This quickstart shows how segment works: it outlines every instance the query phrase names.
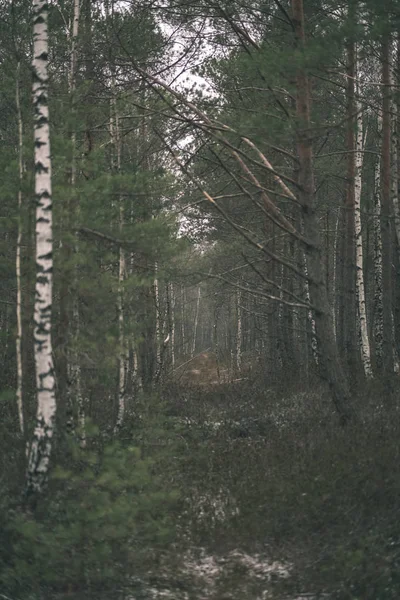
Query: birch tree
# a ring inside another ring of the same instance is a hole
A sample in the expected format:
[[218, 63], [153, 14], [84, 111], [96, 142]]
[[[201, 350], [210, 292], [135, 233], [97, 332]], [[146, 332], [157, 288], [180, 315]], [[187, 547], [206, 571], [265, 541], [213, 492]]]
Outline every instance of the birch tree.
[[370, 380], [373, 376], [371, 361], [371, 356], [367, 320], [364, 275], [363, 252], [363, 242], [361, 214], [362, 173], [364, 144], [363, 133], [363, 116], [361, 104], [358, 100], [356, 104], [357, 111], [356, 155], [355, 153], [354, 209], [356, 254], [356, 286], [360, 332], [360, 342], [361, 356], [365, 377]]
[[357, 20], [356, 13], [356, 0], [349, 0], [347, 19], [349, 31], [346, 47], [346, 125], [347, 167], [346, 190], [344, 208], [344, 222], [345, 226], [343, 240], [343, 291], [345, 302], [340, 303], [341, 313], [341, 332], [343, 339], [343, 351], [348, 372], [352, 378], [356, 372], [357, 339], [356, 334], [356, 310], [357, 306], [356, 297], [355, 252], [355, 189], [356, 109], [356, 100], [355, 96], [356, 86], [356, 48], [355, 29]]
[[[119, 348], [118, 365], [118, 407], [116, 423], [114, 430], [114, 434], [121, 428], [125, 414], [126, 394], [126, 384], [127, 348], [125, 338], [125, 320], [124, 297], [124, 284], [126, 268], [125, 249], [121, 246], [119, 247], [118, 268], [118, 296], [117, 303], [118, 325], [118, 344]], [[117, 101], [115, 76], [113, 64], [112, 83], [112, 96], [110, 106], [110, 136], [112, 148], [112, 170], [116, 175], [121, 175], [121, 136], [119, 115]], [[121, 236], [124, 226], [124, 212], [123, 197], [118, 197], [118, 207], [119, 231]]]
[[391, 42], [389, 34], [384, 34], [381, 50], [382, 70], [382, 186], [381, 198], [382, 200], [381, 217], [382, 241], [382, 274], [383, 296], [383, 369], [386, 376], [392, 375], [394, 367], [393, 358], [392, 300], [392, 266], [391, 209], [391, 95], [390, 63], [391, 59]]
[[[374, 217], [373, 219], [374, 229], [374, 321], [373, 326], [374, 330], [375, 352], [375, 360], [378, 371], [381, 371], [383, 367], [383, 280], [382, 257], [381, 203], [381, 159], [379, 156], [375, 166], [374, 179]], [[378, 121], [378, 132], [381, 133], [381, 117]]]
[[20, 94], [20, 63], [18, 61], [16, 77], [16, 102], [18, 130], [18, 172], [19, 178], [18, 201], [18, 226], [16, 256], [16, 274], [17, 286], [16, 309], [17, 324], [16, 343], [17, 377], [17, 385], [16, 394], [19, 424], [22, 437], [25, 430], [24, 421], [23, 398], [23, 374], [22, 351], [22, 295], [21, 272], [21, 256], [22, 234], [22, 224], [21, 220], [22, 204], [23, 166], [23, 133]]
[[26, 487], [27, 494], [42, 492], [48, 475], [55, 425], [56, 408], [55, 379], [52, 351], [52, 322], [53, 250], [52, 213], [52, 192], [48, 92], [48, 5], [46, 0], [33, 0], [33, 81], [34, 135], [35, 190], [36, 210], [36, 274], [34, 320], [34, 350], [36, 377], [37, 407], [36, 422], [29, 454]]
[[155, 379], [157, 380], [161, 377], [162, 363], [162, 318], [161, 313], [160, 294], [158, 274], [158, 264], [159, 263], [155, 262], [154, 267], [154, 281], [153, 286], [155, 309], [155, 334], [156, 356], [156, 366]]

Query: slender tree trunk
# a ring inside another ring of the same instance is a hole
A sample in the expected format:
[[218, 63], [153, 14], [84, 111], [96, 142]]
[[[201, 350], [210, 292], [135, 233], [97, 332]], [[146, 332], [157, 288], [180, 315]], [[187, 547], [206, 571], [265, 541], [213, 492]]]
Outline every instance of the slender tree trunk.
[[34, 347], [37, 393], [37, 410], [36, 423], [29, 455], [26, 486], [27, 494], [38, 493], [42, 491], [47, 479], [49, 469], [56, 413], [55, 378], [52, 351], [52, 307], [53, 265], [52, 200], [50, 142], [48, 99], [48, 3], [44, 0], [33, 0], [33, 82], [35, 187], [36, 209], [36, 274], [34, 320]]
[[169, 314], [170, 336], [171, 358], [171, 364], [172, 370], [175, 366], [175, 303], [176, 305], [174, 287], [171, 282], [168, 286], [169, 304], [168, 302], [169, 308]]
[[[118, 367], [118, 407], [117, 416], [114, 432], [115, 434], [122, 426], [126, 408], [126, 390], [127, 352], [125, 336], [124, 284], [126, 267], [125, 250], [120, 246], [119, 251], [118, 278], [118, 296], [117, 303], [118, 325], [118, 344], [119, 348]], [[114, 150], [113, 169], [115, 174], [120, 175], [121, 171], [121, 141], [119, 120], [116, 93], [115, 77], [113, 73], [112, 84], [112, 92], [110, 129], [113, 149]], [[124, 213], [123, 198], [119, 196], [119, 230], [121, 235], [123, 231], [125, 217]]]
[[382, 240], [382, 276], [383, 298], [383, 369], [386, 376], [392, 375], [394, 370], [393, 357], [392, 308], [392, 243], [390, 218], [391, 214], [391, 117], [390, 113], [391, 105], [390, 57], [391, 53], [389, 36], [386, 36], [382, 44], [382, 80], [383, 106], [382, 129], [382, 209], [381, 218]]
[[334, 236], [333, 251], [333, 267], [332, 280], [333, 278], [332, 287], [332, 313], [334, 330], [335, 340], [337, 344], [337, 307], [338, 287], [337, 266], [338, 268], [339, 229], [340, 218], [339, 213], [336, 216], [335, 232]]
[[360, 331], [360, 342], [361, 356], [365, 377], [370, 380], [373, 377], [367, 320], [365, 291], [364, 276], [363, 253], [363, 244], [361, 214], [362, 171], [364, 142], [363, 139], [363, 117], [361, 109], [361, 104], [357, 101], [357, 123], [356, 160], [355, 181], [354, 185], [355, 193], [355, 202], [354, 211], [355, 225], [356, 247], [356, 286], [358, 306], [358, 311]]
[[356, 50], [355, 37], [353, 29], [356, 23], [356, 0], [349, 0], [348, 13], [348, 23], [350, 30], [346, 47], [347, 57], [346, 76], [346, 99], [347, 105], [346, 109], [347, 117], [346, 123], [347, 151], [347, 181], [344, 212], [345, 227], [344, 232], [343, 276], [343, 301], [340, 305], [343, 312], [343, 334], [344, 356], [348, 374], [354, 379], [357, 372], [357, 323], [356, 314], [357, 310], [356, 289], [355, 242], [355, 174], [356, 169], [355, 160], [356, 141], [355, 137], [356, 129], [356, 109], [355, 90], [356, 68]]
[[[393, 274], [393, 293], [394, 305], [393, 309], [394, 327], [393, 337], [395, 344], [396, 356], [400, 355], [400, 215], [399, 192], [399, 93], [398, 89], [394, 87], [394, 96], [392, 104], [392, 202], [394, 223], [396, 254], [393, 261], [396, 267]], [[398, 83], [395, 79], [400, 67], [400, 37], [397, 33], [396, 40], [396, 69], [392, 70], [393, 83]], [[395, 369], [397, 368], [395, 363]]]
[[[78, 348], [80, 332], [80, 323], [78, 281], [79, 276], [76, 261], [79, 254], [79, 244], [77, 230], [80, 210], [78, 198], [76, 194], [76, 133], [74, 124], [71, 133], [71, 145], [72, 149], [70, 182], [72, 193], [72, 200], [70, 204], [69, 217], [74, 229], [73, 253], [75, 260], [72, 273], [73, 281], [72, 289], [73, 293], [72, 302], [72, 323], [70, 323], [70, 337], [71, 346], [67, 369], [69, 374], [68, 391], [68, 402], [73, 420], [76, 407], [79, 430], [79, 441], [82, 448], [86, 447], [86, 414], [84, 398], [82, 393], [81, 370]], [[71, 54], [69, 78], [69, 89], [72, 115], [76, 108], [76, 85], [78, 50], [78, 41], [80, 17], [80, 0], [74, 0], [73, 11], [71, 45]], [[71, 424], [74, 430], [74, 423]]]
[[236, 293], [236, 320], [237, 318], [236, 325], [237, 325], [236, 330], [236, 351], [235, 355], [236, 361], [236, 365], [235, 363], [237, 373], [239, 374], [241, 370], [242, 362], [242, 320], [241, 297], [241, 292], [239, 288]]
[[[375, 360], [377, 371], [382, 372], [383, 366], [383, 275], [382, 252], [381, 208], [381, 161], [379, 157], [375, 167], [374, 194], [374, 277], [375, 281], [374, 300], [374, 322]], [[380, 121], [378, 127], [379, 133], [381, 130]]]
[[73, 11], [72, 27], [71, 46], [70, 69], [69, 74], [69, 84], [70, 94], [73, 95], [76, 89], [76, 80], [77, 62], [78, 54], [77, 49], [79, 29], [80, 13], [80, 4], [81, 0], [74, 0]]
[[185, 289], [183, 285], [181, 287], [181, 296], [180, 294], [181, 300], [181, 343], [182, 353], [183, 357], [186, 357], [187, 351], [186, 345], [185, 324], [185, 311], [186, 305], [185, 300], [186, 298]]
[[[119, 250], [118, 271], [117, 313], [118, 325], [118, 381], [117, 404], [117, 416], [114, 428], [114, 435], [118, 432], [122, 426], [126, 408], [127, 367], [128, 359], [128, 350], [125, 338], [124, 282], [126, 271], [126, 259], [124, 249], [120, 246]], [[111, 74], [110, 120], [109, 122], [111, 149], [111, 169], [112, 175], [117, 176], [121, 175], [121, 159], [122, 145], [120, 131], [119, 115], [117, 99], [116, 76], [116, 69], [113, 56], [113, 50], [111, 45], [109, 48], [109, 63]], [[119, 195], [118, 202], [118, 225], [120, 237], [123, 231], [125, 216], [124, 211], [123, 198]], [[109, 33], [111, 14], [110, 15], [110, 3], [105, 1], [106, 29]], [[113, 0], [111, 0], [111, 9], [113, 5]]]
[[[319, 365], [318, 348], [317, 332], [316, 327], [316, 323], [313, 312], [311, 309], [307, 311], [307, 317], [311, 332], [311, 348], [314, 362], [317, 367]], [[310, 288], [308, 280], [309, 275], [306, 255], [304, 255], [304, 273], [307, 278], [304, 285], [305, 291], [305, 299], [307, 303], [311, 303]]]
[[196, 306], [194, 324], [193, 340], [192, 347], [191, 358], [193, 358], [195, 354], [196, 349], [197, 337], [198, 322], [199, 314], [200, 302], [201, 292], [201, 288], [199, 285], [198, 290], [198, 292]]
[[16, 342], [17, 380], [16, 398], [20, 430], [23, 437], [24, 435], [23, 385], [22, 339], [23, 332], [22, 325], [22, 298], [21, 275], [21, 255], [22, 233], [22, 196], [23, 174], [23, 134], [22, 119], [20, 99], [20, 63], [18, 61], [16, 77], [16, 102], [18, 129], [18, 164], [19, 178], [18, 201], [18, 226], [16, 256], [16, 273], [17, 287], [16, 310], [17, 323]]
[[[391, 146], [392, 158], [391, 163], [392, 185], [392, 200], [394, 219], [394, 226], [397, 244], [397, 251], [400, 259], [400, 216], [399, 193], [398, 186], [399, 186], [398, 143], [398, 118], [399, 116], [398, 101], [397, 97], [393, 99], [391, 107], [391, 130], [392, 134], [391, 139]], [[398, 69], [400, 66], [400, 44], [397, 39]]]
[[158, 266], [157, 261], [154, 266], [155, 273], [154, 280], [154, 287], [155, 313], [155, 333], [156, 355], [156, 374], [155, 379], [158, 380], [161, 374], [162, 364], [162, 331], [161, 312], [160, 297], [158, 275]]
[[219, 310], [215, 307], [214, 312], [213, 338], [214, 337], [213, 343], [214, 351], [216, 359], [217, 379], [219, 384], [221, 382], [220, 373], [220, 359], [219, 336], [219, 332], [218, 323], [220, 315]]
[[[120, 247], [119, 256], [118, 287], [118, 300], [117, 304], [118, 320], [118, 342], [119, 347], [118, 370], [118, 409], [116, 423], [114, 430], [115, 434], [121, 427], [124, 420], [126, 399], [125, 395], [126, 385], [126, 367], [127, 357], [125, 337], [124, 308], [123, 288], [125, 273], [125, 255], [124, 250]], [[122, 228], [123, 215], [121, 217], [121, 226]]]
[[[325, 283], [322, 271], [323, 260], [321, 248], [318, 218], [315, 209], [314, 197], [315, 191], [313, 168], [313, 160], [312, 141], [310, 129], [310, 104], [309, 83], [304, 66], [299, 64], [296, 79], [297, 94], [296, 99], [296, 112], [298, 121], [297, 140], [297, 151], [299, 159], [299, 180], [301, 187], [300, 195], [303, 207], [303, 220], [305, 234], [312, 244], [306, 248], [307, 267], [309, 272], [310, 294], [311, 301], [315, 307], [316, 334], [320, 351], [320, 360], [323, 373], [330, 385], [335, 406], [343, 422], [347, 420], [350, 415], [350, 408], [349, 404], [350, 396], [347, 382], [340, 362], [335, 340], [332, 316]], [[292, 18], [298, 49], [303, 50], [305, 43], [303, 0], [292, 0]]]

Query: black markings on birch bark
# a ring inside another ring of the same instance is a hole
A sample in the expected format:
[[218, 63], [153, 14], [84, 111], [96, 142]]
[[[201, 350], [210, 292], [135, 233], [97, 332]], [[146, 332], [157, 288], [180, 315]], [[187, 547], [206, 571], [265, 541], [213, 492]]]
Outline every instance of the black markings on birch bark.
[[[356, 103], [357, 114], [356, 125], [357, 123], [356, 142], [355, 167], [354, 194], [354, 221], [356, 252], [356, 292], [358, 307], [359, 331], [359, 337], [362, 363], [366, 379], [372, 379], [373, 376], [367, 318], [364, 277], [363, 252], [363, 243], [361, 213], [361, 203], [362, 181], [363, 152], [365, 145], [366, 133], [363, 132], [363, 114], [361, 104], [358, 99]], [[357, 89], [358, 96], [361, 91]]]
[[54, 434], [56, 410], [55, 379], [52, 352], [52, 298], [53, 270], [52, 251], [53, 247], [52, 234], [52, 200], [50, 138], [48, 100], [48, 31], [47, 27], [48, 15], [48, 6], [46, 0], [33, 0], [33, 88], [34, 126], [35, 193], [36, 203], [36, 274], [34, 320], [34, 350], [36, 377], [37, 405], [36, 424], [29, 453], [26, 486], [26, 493], [29, 495], [42, 492], [47, 480]]

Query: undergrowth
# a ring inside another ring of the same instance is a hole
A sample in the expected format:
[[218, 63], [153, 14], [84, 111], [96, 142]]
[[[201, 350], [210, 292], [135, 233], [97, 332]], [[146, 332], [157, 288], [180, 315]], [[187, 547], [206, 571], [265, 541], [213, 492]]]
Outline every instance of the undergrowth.
[[[0, 590], [13, 600], [98, 599], [119, 600], [126, 597], [151, 599], [157, 589], [169, 590], [170, 598], [252, 600], [260, 598], [291, 599], [304, 592], [340, 600], [394, 600], [400, 597], [400, 506], [399, 445], [400, 415], [395, 397], [387, 403], [377, 387], [364, 390], [354, 401], [356, 420], [341, 428], [324, 388], [274, 388], [247, 381], [241, 383], [197, 388], [170, 384], [163, 392], [162, 399], [141, 398], [133, 407], [118, 441], [106, 441], [93, 426], [87, 450], [73, 445], [54, 467], [48, 489], [34, 514], [23, 508], [13, 486], [5, 486], [1, 497], [0, 536]], [[267, 569], [253, 576], [238, 552], [288, 564], [289, 576], [274, 578]], [[220, 567], [200, 567], [209, 556]]]

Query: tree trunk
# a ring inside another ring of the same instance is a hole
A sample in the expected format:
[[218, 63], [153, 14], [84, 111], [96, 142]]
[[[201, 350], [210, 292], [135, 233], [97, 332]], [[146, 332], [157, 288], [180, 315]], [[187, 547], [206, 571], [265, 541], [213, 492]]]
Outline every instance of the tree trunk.
[[[126, 267], [125, 250], [120, 246], [119, 251], [118, 274], [118, 296], [117, 303], [118, 325], [118, 344], [119, 348], [118, 367], [118, 408], [114, 434], [122, 427], [126, 406], [126, 389], [127, 351], [125, 337], [124, 285]], [[113, 73], [112, 80], [112, 92], [110, 129], [112, 146], [114, 151], [113, 168], [114, 173], [118, 176], [121, 172], [121, 140], [118, 109], [117, 104], [115, 78]], [[119, 197], [119, 225], [120, 237], [122, 233], [124, 225], [124, 213], [123, 198]]]
[[333, 246], [333, 261], [332, 284], [332, 313], [334, 330], [335, 340], [337, 344], [338, 335], [337, 334], [337, 314], [338, 310], [337, 303], [337, 299], [339, 295], [338, 285], [337, 283], [338, 279], [337, 274], [338, 268], [339, 230], [340, 216], [339, 212], [336, 216], [335, 230]]
[[186, 298], [185, 289], [183, 285], [181, 285], [181, 292], [180, 296], [181, 302], [181, 309], [180, 313], [181, 321], [181, 348], [182, 356], [185, 358], [187, 354], [186, 342], [185, 321]]
[[[399, 138], [399, 93], [396, 89], [392, 104], [392, 165], [391, 169], [392, 173], [392, 204], [393, 208], [396, 254], [394, 262], [395, 266], [393, 276], [393, 288], [394, 308], [393, 312], [394, 322], [394, 331], [393, 336], [395, 343], [395, 347], [397, 358], [400, 353], [400, 215], [399, 192], [399, 150], [398, 146]], [[399, 73], [400, 63], [400, 38], [397, 34], [396, 45], [396, 69], [392, 70], [393, 78]], [[397, 83], [394, 79], [393, 83]]]
[[392, 243], [390, 218], [391, 214], [391, 117], [390, 113], [391, 107], [390, 66], [390, 41], [387, 35], [382, 44], [382, 73], [383, 105], [382, 128], [382, 206], [381, 219], [382, 241], [382, 278], [383, 300], [383, 371], [386, 376], [391, 376], [394, 370], [393, 353], [392, 310]]
[[156, 381], [160, 378], [161, 374], [162, 366], [162, 329], [161, 314], [160, 297], [158, 275], [158, 266], [157, 261], [154, 266], [155, 275], [154, 278], [154, 290], [155, 312], [155, 333], [156, 355], [156, 370], [155, 377]]
[[355, 159], [356, 106], [355, 95], [356, 63], [356, 47], [353, 29], [356, 23], [356, 9], [355, 0], [349, 0], [348, 15], [348, 25], [350, 29], [346, 46], [347, 57], [346, 76], [346, 118], [347, 173], [347, 180], [344, 210], [344, 218], [345, 226], [344, 230], [343, 275], [343, 301], [340, 305], [343, 315], [343, 353], [347, 372], [353, 379], [357, 372], [357, 323], [356, 314], [357, 310], [356, 289], [355, 244], [355, 175], [356, 170]]
[[[313, 314], [313, 312], [311, 309], [307, 311], [307, 316], [309, 325], [311, 332], [311, 348], [314, 362], [317, 368], [319, 364], [318, 351], [318, 344], [316, 326], [316, 321]], [[308, 279], [306, 279], [304, 284], [305, 292], [305, 299], [307, 303], [311, 303], [310, 288]], [[304, 257], [304, 272], [307, 278], [309, 277], [308, 264], [307, 258], [305, 254]]]
[[36, 210], [36, 274], [34, 320], [34, 348], [37, 394], [37, 408], [36, 423], [29, 455], [26, 486], [27, 495], [42, 492], [48, 476], [56, 414], [55, 379], [52, 351], [52, 296], [53, 274], [52, 207], [50, 140], [48, 98], [48, 3], [44, 0], [33, 0], [33, 81], [35, 188]]
[[[80, 329], [79, 299], [78, 290], [78, 268], [76, 262], [79, 252], [79, 244], [77, 231], [80, 211], [79, 202], [76, 192], [76, 132], [74, 126], [71, 132], [71, 143], [72, 149], [70, 183], [73, 196], [69, 212], [71, 221], [74, 231], [73, 254], [75, 258], [72, 275], [73, 279], [72, 318], [70, 325], [70, 339], [71, 345], [68, 366], [69, 379], [68, 386], [68, 402], [74, 414], [76, 408], [79, 431], [79, 442], [82, 448], [86, 446], [86, 411], [82, 389], [80, 359], [78, 352]], [[80, 16], [80, 0], [74, 0], [72, 36], [71, 41], [71, 55], [69, 79], [69, 89], [72, 113], [75, 114], [76, 100], [75, 96], [78, 52], [78, 40]]]
[[236, 293], [236, 342], [235, 365], [237, 374], [239, 374], [241, 370], [242, 362], [242, 321], [241, 298], [241, 292], [239, 288]]
[[169, 283], [167, 291], [169, 300], [168, 302], [169, 312], [169, 322], [170, 336], [171, 358], [171, 366], [173, 370], [175, 366], [175, 306], [176, 302], [175, 301], [175, 295], [173, 283]]
[[201, 288], [199, 285], [198, 290], [198, 292], [196, 306], [195, 313], [194, 326], [193, 339], [191, 357], [192, 358], [194, 357], [196, 349], [197, 337], [198, 322], [199, 314], [200, 302], [201, 292]]
[[[118, 285], [118, 299], [117, 303], [118, 323], [118, 344], [119, 348], [118, 369], [118, 409], [116, 423], [114, 430], [114, 434], [121, 428], [125, 414], [126, 394], [126, 372], [127, 354], [125, 338], [124, 307], [123, 287], [125, 274], [125, 255], [124, 250], [120, 247], [119, 256]], [[123, 212], [121, 209], [121, 227], [122, 229], [123, 216]]]
[[360, 332], [360, 342], [361, 356], [365, 377], [370, 380], [373, 377], [367, 320], [365, 291], [364, 276], [363, 253], [363, 245], [361, 213], [362, 172], [364, 143], [363, 140], [363, 117], [361, 108], [361, 104], [357, 101], [357, 123], [356, 160], [355, 181], [354, 185], [355, 193], [355, 204], [354, 208], [356, 249], [356, 286]]
[[[383, 279], [382, 256], [381, 204], [381, 159], [378, 158], [375, 168], [374, 193], [374, 278], [375, 282], [374, 299], [374, 320], [373, 324], [374, 330], [375, 354], [375, 362], [377, 371], [382, 373], [383, 365]], [[378, 131], [381, 131], [380, 119], [378, 125]]]
[[[316, 331], [320, 356], [320, 361], [323, 373], [330, 386], [335, 406], [343, 423], [350, 417], [350, 408], [349, 404], [350, 396], [346, 379], [340, 363], [335, 339], [332, 316], [322, 270], [323, 260], [321, 248], [318, 219], [315, 209], [312, 139], [310, 129], [310, 105], [309, 82], [304, 66], [299, 64], [296, 79], [296, 112], [298, 121], [296, 138], [299, 163], [299, 181], [301, 188], [300, 197], [303, 208], [303, 219], [305, 235], [312, 245], [307, 246], [306, 251], [307, 266], [310, 280], [310, 295], [311, 301], [315, 308]], [[298, 48], [303, 51], [305, 40], [303, 0], [292, 0], [292, 19]]]
[[23, 330], [22, 329], [22, 298], [21, 275], [21, 255], [22, 233], [22, 196], [23, 174], [23, 134], [22, 119], [20, 99], [20, 63], [18, 61], [16, 79], [16, 102], [18, 129], [18, 164], [19, 178], [18, 201], [18, 226], [16, 256], [16, 277], [17, 287], [16, 310], [17, 323], [16, 342], [17, 380], [16, 396], [19, 423], [21, 435], [24, 436], [23, 384], [22, 339]]

